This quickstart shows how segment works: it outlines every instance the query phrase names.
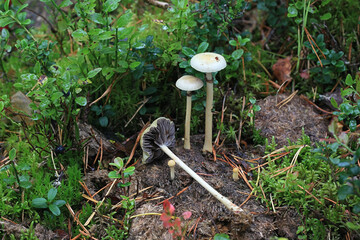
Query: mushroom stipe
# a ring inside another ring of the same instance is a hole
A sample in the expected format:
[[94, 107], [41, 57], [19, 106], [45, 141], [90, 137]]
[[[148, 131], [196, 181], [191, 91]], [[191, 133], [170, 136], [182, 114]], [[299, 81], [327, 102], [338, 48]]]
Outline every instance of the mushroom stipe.
[[143, 158], [142, 162], [147, 163], [151, 162], [155, 160], [163, 154], [161, 153], [160, 155], [159, 150], [168, 155], [172, 159], [185, 171], [192, 177], [201, 185], [230, 210], [234, 213], [240, 215], [246, 214], [246, 212], [241, 208], [233, 203], [228, 199], [222, 195], [212, 187], [190, 168], [168, 148], [175, 146], [175, 126], [173, 122], [166, 118], [161, 117], [157, 119], [146, 129], [141, 137], [140, 144], [143, 150]]

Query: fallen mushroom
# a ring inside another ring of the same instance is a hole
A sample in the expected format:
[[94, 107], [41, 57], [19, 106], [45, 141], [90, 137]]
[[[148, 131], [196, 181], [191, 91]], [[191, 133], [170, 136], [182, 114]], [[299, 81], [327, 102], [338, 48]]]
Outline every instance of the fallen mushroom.
[[208, 152], [212, 152], [212, 118], [213, 96], [213, 82], [212, 73], [217, 72], [225, 68], [227, 64], [223, 56], [215, 53], [206, 52], [204, 53], [197, 54], [191, 58], [190, 64], [194, 69], [200, 72], [206, 73], [206, 100], [205, 123], [205, 140], [203, 148], [203, 152], [207, 151]]
[[153, 161], [160, 156], [158, 152], [160, 149], [165, 153], [172, 159], [184, 170], [192, 177], [210, 193], [222, 203], [230, 210], [234, 213], [239, 214], [245, 214], [245, 211], [241, 208], [233, 203], [228, 199], [222, 195], [207, 183], [170, 150], [169, 147], [175, 146], [175, 126], [173, 122], [166, 118], [160, 117], [153, 122], [144, 132], [141, 137], [140, 144], [142, 148], [143, 152], [143, 163], [148, 163]]
[[190, 149], [190, 131], [191, 111], [192, 91], [195, 91], [199, 89], [203, 86], [203, 84], [202, 80], [193, 76], [189, 75], [185, 75], [178, 79], [176, 83], [176, 87], [182, 90], [187, 92], [186, 107], [185, 125], [184, 144], [184, 148], [186, 149]]
[[169, 160], [168, 163], [168, 165], [170, 169], [170, 180], [174, 180], [175, 176], [175, 168], [176, 162], [173, 160]]

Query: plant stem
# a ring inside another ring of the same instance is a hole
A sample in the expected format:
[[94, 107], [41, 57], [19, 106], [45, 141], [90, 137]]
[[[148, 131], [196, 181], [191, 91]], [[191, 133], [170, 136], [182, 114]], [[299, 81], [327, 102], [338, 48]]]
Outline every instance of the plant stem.
[[118, 66], [118, 28], [116, 28], [115, 31], [116, 35], [115, 36], [115, 70]]
[[25, 26], [20, 23], [18, 19], [10, 15], [7, 15], [11, 18], [25, 30], [36, 43], [37, 41], [37, 40]]
[[190, 168], [179, 158], [166, 146], [161, 144], [160, 148], [172, 159], [185, 171], [192, 177], [212, 195], [222, 203], [230, 210], [236, 214], [242, 213], [246, 212], [241, 208], [233, 203], [228, 199], [222, 195], [212, 187], [197, 174]]
[[[301, 56], [301, 50], [303, 45], [304, 33], [306, 26], [307, 22], [308, 14], [310, 7], [311, 2], [312, 1], [304, 0], [303, 1], [303, 22], [301, 31], [301, 35], [300, 32], [300, 30], [298, 26], [298, 45], [296, 70], [297, 74], [299, 72], [299, 68]], [[295, 86], [295, 80], [293, 80], [292, 85], [292, 92], [294, 92]], [[307, 1], [308, 1], [308, 5], [307, 2]]]

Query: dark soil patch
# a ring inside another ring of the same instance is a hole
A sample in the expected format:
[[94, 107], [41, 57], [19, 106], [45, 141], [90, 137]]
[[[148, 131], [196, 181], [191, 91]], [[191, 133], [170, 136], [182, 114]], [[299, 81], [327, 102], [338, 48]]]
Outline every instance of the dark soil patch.
[[317, 142], [322, 138], [326, 137], [329, 122], [324, 115], [319, 114], [315, 109], [315, 108], [300, 97], [295, 95], [293, 99], [282, 107], [275, 106], [290, 95], [286, 94], [280, 94], [276, 96], [269, 96], [264, 99], [259, 100], [258, 104], [261, 108], [261, 111], [257, 112], [255, 118], [255, 125], [256, 129], [261, 130], [260, 134], [271, 142], [272, 135], [275, 139], [275, 140], [279, 147], [281, 147], [288, 144], [288, 140], [295, 142], [302, 137], [302, 129], [304, 129], [304, 133], [309, 136], [312, 142]]
[[[167, 198], [175, 196], [170, 202], [175, 206], [177, 215], [180, 216], [183, 212], [188, 211], [192, 212], [189, 228], [200, 218], [198, 225], [188, 235], [190, 239], [208, 239], [216, 234], [220, 232], [229, 234], [232, 239], [267, 239], [272, 236], [282, 236], [291, 239], [297, 238], [295, 233], [300, 220], [292, 220], [296, 214], [292, 209], [292, 214], [282, 214], [280, 210], [277, 214], [271, 213], [253, 196], [242, 208], [251, 213], [252, 221], [247, 223], [237, 223], [238, 218], [227, 209], [184, 171], [178, 167], [176, 169], [176, 175], [173, 181], [169, 181], [169, 168], [167, 165], [167, 158], [137, 168], [136, 177], [139, 183], [138, 187], [141, 189], [146, 187], [153, 186], [147, 194], [150, 195], [157, 191], [157, 194], [164, 197], [160, 200], [139, 203], [134, 214], [157, 213], [162, 213], [162, 205], [158, 203]], [[246, 200], [250, 191], [248, 186], [241, 180], [237, 182], [233, 181], [232, 176], [232, 168], [226, 163], [219, 160], [213, 161], [212, 156], [203, 156], [201, 152], [203, 136], [192, 136], [192, 150], [184, 150], [181, 142], [174, 151], [186, 164], [202, 177], [219, 192], [230, 199], [234, 203], [239, 205]], [[163, 226], [159, 216], [153, 216], [152, 215], [138, 217], [133, 220], [129, 239], [172, 239]], [[188, 188], [178, 196], [176, 195], [185, 188]], [[278, 225], [279, 221], [288, 223]]]

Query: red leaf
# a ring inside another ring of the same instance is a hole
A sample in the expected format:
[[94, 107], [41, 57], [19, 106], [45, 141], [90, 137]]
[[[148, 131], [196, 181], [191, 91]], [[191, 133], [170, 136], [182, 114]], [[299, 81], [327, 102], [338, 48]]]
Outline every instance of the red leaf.
[[192, 213], [189, 211], [187, 211], [182, 214], [182, 215], [184, 219], [185, 220], [189, 219], [191, 217]]
[[175, 207], [167, 200], [165, 200], [163, 204], [163, 206], [164, 210], [172, 215], [173, 215], [175, 211]]
[[172, 226], [172, 223], [170, 223], [171, 217], [172, 216], [168, 216], [165, 212], [163, 213], [162, 214], [160, 218], [163, 222], [164, 227], [165, 227], [167, 228]]
[[176, 229], [181, 229], [181, 222], [180, 218], [176, 218], [174, 221], [174, 225]]

